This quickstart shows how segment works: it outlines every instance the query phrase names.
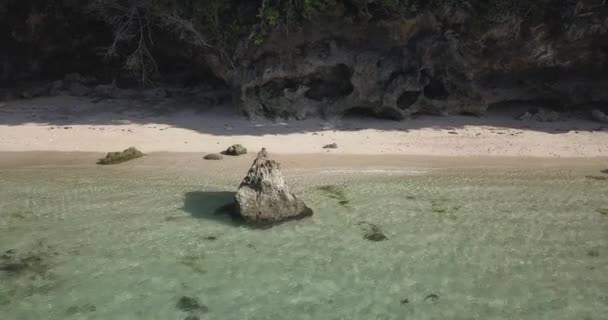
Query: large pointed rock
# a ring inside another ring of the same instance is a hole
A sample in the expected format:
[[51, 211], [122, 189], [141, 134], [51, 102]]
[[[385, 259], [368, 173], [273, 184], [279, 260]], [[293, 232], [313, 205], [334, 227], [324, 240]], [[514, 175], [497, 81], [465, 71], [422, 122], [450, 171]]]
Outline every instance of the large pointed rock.
[[258, 226], [268, 226], [289, 220], [305, 218], [312, 215], [313, 211], [305, 205], [305, 203], [290, 192], [288, 187], [285, 182], [280, 170], [280, 164], [272, 160], [268, 159], [267, 150], [263, 148], [258, 154], [246, 176], [241, 183], [235, 197], [236, 203], [236, 211], [239, 215], [246, 223]]

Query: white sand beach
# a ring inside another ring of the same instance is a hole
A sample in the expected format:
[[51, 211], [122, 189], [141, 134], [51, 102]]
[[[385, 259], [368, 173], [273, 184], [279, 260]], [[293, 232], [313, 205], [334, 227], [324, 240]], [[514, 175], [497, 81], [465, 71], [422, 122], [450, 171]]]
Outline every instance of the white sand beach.
[[[460, 116], [441, 117], [437, 116], [424, 116], [402, 122], [367, 118], [347, 118], [330, 120], [278, 121], [245, 119], [235, 108], [217, 107], [213, 109], [197, 110], [197, 106], [185, 107], [168, 103], [152, 106], [132, 101], [107, 100], [95, 102], [87, 98], [53, 97], [0, 103], [0, 151], [9, 152], [29, 151], [104, 152], [120, 150], [134, 146], [147, 153], [158, 152], [189, 152], [206, 153], [219, 152], [232, 144], [239, 143], [254, 151], [264, 147], [277, 154], [303, 154], [326, 153], [350, 155], [416, 155], [462, 157], [490, 156], [511, 157], [578, 158], [608, 157], [608, 125], [586, 120], [574, 119], [554, 122], [518, 121], [510, 114], [495, 112], [482, 117]], [[338, 149], [323, 149], [323, 145], [337, 143]]]

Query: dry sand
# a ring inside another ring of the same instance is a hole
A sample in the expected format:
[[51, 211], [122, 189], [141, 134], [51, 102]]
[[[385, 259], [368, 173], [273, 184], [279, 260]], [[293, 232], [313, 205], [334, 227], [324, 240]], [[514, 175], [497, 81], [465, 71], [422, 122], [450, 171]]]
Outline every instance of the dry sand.
[[[187, 106], [173, 102], [153, 103], [107, 100], [95, 102], [88, 98], [54, 97], [0, 103], [0, 152], [12, 152], [19, 151], [104, 152], [120, 150], [134, 146], [147, 153], [158, 152], [187, 152], [208, 153], [221, 151], [231, 144], [240, 143], [253, 152], [265, 147], [275, 154], [303, 154], [328, 153], [340, 155], [412, 155], [462, 157], [496, 156], [501, 157], [584, 158], [608, 157], [608, 126], [585, 120], [571, 120], [546, 123], [513, 120], [514, 113], [494, 113], [480, 118], [465, 116], [442, 117], [430, 116], [400, 122], [396, 121], [358, 118], [275, 122], [267, 120], [246, 120], [233, 108], [221, 108], [197, 110], [197, 106]], [[326, 150], [321, 147], [331, 143], [338, 143], [339, 149]]]

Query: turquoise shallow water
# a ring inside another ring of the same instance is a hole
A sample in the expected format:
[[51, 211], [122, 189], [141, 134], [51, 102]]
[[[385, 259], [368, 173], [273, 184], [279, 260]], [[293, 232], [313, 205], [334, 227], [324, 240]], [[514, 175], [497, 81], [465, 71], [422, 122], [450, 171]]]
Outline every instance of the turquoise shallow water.
[[[608, 181], [584, 177], [591, 172], [564, 169], [544, 171], [518, 170], [437, 170], [419, 174], [289, 171], [287, 180], [315, 212], [313, 219], [285, 224], [268, 230], [253, 230], [235, 224], [228, 218], [214, 211], [230, 200], [240, 177], [246, 170], [217, 174], [172, 171], [142, 166], [111, 167], [31, 168], [0, 171], [0, 266], [0, 319], [226, 319], [605, 319], [608, 312], [608, 212]], [[376, 225], [389, 239], [377, 243], [363, 237], [370, 224]], [[198, 301], [199, 307], [184, 308], [184, 295]]]

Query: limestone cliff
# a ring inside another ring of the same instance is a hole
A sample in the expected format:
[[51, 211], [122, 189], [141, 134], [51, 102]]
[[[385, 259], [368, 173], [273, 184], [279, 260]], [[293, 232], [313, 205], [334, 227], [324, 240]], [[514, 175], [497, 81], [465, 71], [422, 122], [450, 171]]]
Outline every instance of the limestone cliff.
[[[196, 8], [177, 8], [185, 14], [186, 27], [199, 28], [206, 40], [231, 39], [206, 46], [190, 46], [181, 40], [188, 39], [187, 30], [180, 33], [181, 38], [170, 34], [174, 26], [151, 28], [142, 41], [147, 41], [164, 77], [185, 80], [170, 73], [185, 65], [188, 72], [201, 74], [198, 80], [224, 83], [233, 93], [233, 99], [246, 115], [276, 118], [304, 118], [358, 113], [393, 119], [404, 119], [415, 114], [482, 114], [492, 105], [513, 101], [527, 101], [562, 109], [599, 109], [605, 113], [608, 99], [608, 7], [604, 0], [493, 0], [489, 1], [451, 0], [416, 1], [412, 0], [321, 0], [288, 2], [315, 7], [315, 14], [301, 13], [296, 24], [282, 23], [294, 14], [265, 6], [285, 4], [278, 1], [213, 0], [224, 10], [216, 12], [215, 29], [209, 29], [210, 21], [196, 19]], [[58, 75], [57, 64], [67, 71], [91, 71], [99, 79], [111, 79], [117, 65], [115, 56], [112, 67], [100, 70], [103, 55], [98, 55], [99, 63], [94, 63], [96, 49], [112, 44], [111, 28], [105, 29], [85, 14], [79, 15], [77, 8], [87, 1], [62, 1], [53, 9], [62, 13], [52, 15], [42, 1], [35, 1], [27, 8], [25, 3], [11, 1], [0, 6], [0, 17], [5, 17], [2, 46], [8, 49], [1, 53], [0, 80], [9, 85], [17, 79], [47, 78]], [[145, 4], [157, 2], [104, 0], [134, 7], [133, 12], [164, 17], [157, 9], [146, 9]], [[130, 47], [127, 43], [119, 48], [128, 56]], [[388, 3], [407, 10], [387, 9]], [[223, 30], [236, 30], [228, 35]]]

